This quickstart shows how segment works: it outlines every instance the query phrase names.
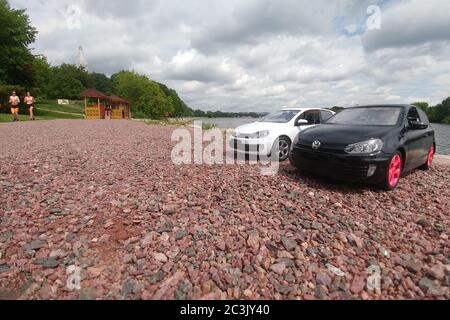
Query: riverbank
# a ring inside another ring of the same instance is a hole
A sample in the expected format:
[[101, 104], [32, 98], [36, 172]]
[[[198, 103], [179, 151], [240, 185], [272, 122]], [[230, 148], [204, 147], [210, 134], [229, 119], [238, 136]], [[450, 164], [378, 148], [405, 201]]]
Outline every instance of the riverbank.
[[[2, 140], [0, 178], [0, 298], [43, 299], [348, 299], [449, 299], [450, 262], [448, 232], [449, 228], [450, 166], [439, 164], [430, 172], [416, 171], [404, 178], [398, 190], [389, 194], [373, 188], [334, 183], [300, 175], [286, 162], [275, 177], [261, 176], [259, 168], [251, 165], [175, 166], [171, 160], [173, 127], [146, 124], [132, 121], [81, 121], [59, 120], [51, 122], [17, 123], [0, 125]], [[369, 268], [381, 271], [379, 291], [372, 291], [366, 286]], [[78, 266], [82, 273], [80, 290], [67, 288], [67, 279]]]

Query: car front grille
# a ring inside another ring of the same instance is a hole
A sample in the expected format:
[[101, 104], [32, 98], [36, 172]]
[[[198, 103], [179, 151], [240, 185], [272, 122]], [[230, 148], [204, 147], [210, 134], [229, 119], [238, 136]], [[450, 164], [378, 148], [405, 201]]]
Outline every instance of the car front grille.
[[299, 167], [317, 174], [339, 178], [340, 177], [345, 177], [357, 179], [367, 177], [369, 169], [369, 164], [351, 161], [351, 163], [341, 156], [345, 154], [345, 151], [340, 151], [335, 149], [321, 148], [318, 150], [313, 150], [311, 146], [307, 147], [307, 146], [296, 145], [292, 153], [292, 157], [298, 166]]
[[250, 139], [254, 139], [256, 138], [255, 135], [243, 134], [236, 134], [234, 137], [234, 138], [239, 139], [246, 139], [246, 140]]
[[251, 145], [250, 144], [237, 140], [233, 140], [230, 142], [230, 146], [235, 150], [238, 150], [244, 152], [260, 152], [265, 151], [265, 147], [266, 146], [257, 144]]
[[344, 147], [337, 145], [329, 145], [331, 144], [326, 145], [326, 144], [321, 146], [318, 150], [314, 150], [312, 147], [312, 142], [310, 143], [300, 142], [294, 147], [297, 149], [302, 151], [302, 152], [314, 154], [315, 155], [320, 154], [325, 155], [332, 154], [330, 155], [346, 154]]

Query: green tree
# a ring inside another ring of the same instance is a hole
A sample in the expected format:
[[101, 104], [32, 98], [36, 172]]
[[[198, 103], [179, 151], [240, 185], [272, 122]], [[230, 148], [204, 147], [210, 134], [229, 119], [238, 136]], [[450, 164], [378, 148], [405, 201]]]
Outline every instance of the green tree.
[[48, 87], [48, 98], [57, 99], [78, 99], [81, 91], [83, 91], [85, 88], [79, 80], [72, 77], [68, 77], [61, 73], [53, 73], [52, 78]]
[[429, 104], [426, 102], [415, 102], [417, 103], [413, 103], [413, 105], [421, 109], [428, 114], [429, 112]]
[[121, 71], [111, 76], [112, 85], [114, 94], [118, 95], [132, 103], [134, 105], [138, 103], [139, 99], [143, 94], [142, 84], [142, 80], [138, 76], [136, 73], [128, 71]]
[[72, 64], [68, 64], [64, 63], [59, 66], [53, 68], [53, 74], [56, 75], [62, 76], [67, 78], [74, 79], [78, 80], [83, 86], [85, 88], [89, 88], [93, 87], [93, 83], [91, 78], [88, 72], [83, 67], [79, 67]]
[[89, 74], [84, 68], [78, 67], [74, 65], [68, 64], [63, 64], [56, 67], [51, 67], [51, 78], [48, 86], [46, 91], [49, 98], [56, 99], [75, 99], [79, 98], [80, 92], [88, 88], [93, 87], [91, 79]]
[[450, 123], [450, 97], [449, 97], [440, 104], [430, 109], [432, 109], [430, 113], [430, 120], [431, 122], [440, 123]]
[[33, 91], [33, 95], [39, 98], [43, 99], [47, 99], [49, 96], [49, 85], [51, 81], [52, 77], [52, 70], [50, 65], [45, 57], [41, 56], [35, 58], [33, 62], [34, 77], [33, 82], [33, 88], [30, 90]]
[[121, 71], [111, 77], [113, 90], [114, 94], [118, 95], [127, 100], [132, 104], [133, 112], [135, 116], [155, 118], [163, 118], [166, 112], [172, 113], [174, 109], [171, 102], [161, 89], [157, 83], [144, 76], [131, 71]]
[[178, 118], [183, 117], [190, 117], [194, 115], [194, 114], [193, 110], [186, 105], [184, 101], [180, 98], [175, 90], [168, 88], [166, 85], [159, 83], [158, 84], [168, 99], [173, 108], [173, 116]]
[[154, 119], [158, 119], [163, 118], [166, 112], [171, 112], [171, 107], [170, 103], [164, 95], [157, 92], [152, 89], [154, 88], [147, 87], [142, 95], [139, 99], [137, 106], [138, 110], [142, 112], [145, 116]]
[[90, 83], [92, 87], [108, 95], [112, 95], [112, 83], [110, 78], [109, 78], [105, 75], [101, 73], [90, 73], [89, 75], [90, 79]]
[[27, 47], [34, 42], [37, 32], [35, 28], [31, 26], [29, 19], [24, 10], [18, 10], [12, 9], [6, 0], [0, 0], [0, 83], [7, 84], [19, 84], [29, 86], [33, 85], [33, 56]]
[[207, 114], [205, 114], [207, 113], [201, 110], [195, 110], [194, 112], [194, 116], [197, 117], [206, 117]]

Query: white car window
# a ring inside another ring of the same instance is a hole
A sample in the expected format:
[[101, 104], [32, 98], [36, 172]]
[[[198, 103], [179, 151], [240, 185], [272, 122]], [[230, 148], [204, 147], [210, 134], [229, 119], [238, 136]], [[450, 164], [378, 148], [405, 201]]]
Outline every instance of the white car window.
[[287, 110], [285, 111], [280, 111], [269, 115], [261, 120], [261, 122], [280, 123], [287, 123], [291, 121], [298, 113], [298, 111], [291, 111]]
[[316, 125], [321, 123], [321, 116], [320, 111], [316, 110], [309, 110], [311, 111], [307, 111], [302, 114], [299, 119], [307, 120], [308, 121], [308, 125]]

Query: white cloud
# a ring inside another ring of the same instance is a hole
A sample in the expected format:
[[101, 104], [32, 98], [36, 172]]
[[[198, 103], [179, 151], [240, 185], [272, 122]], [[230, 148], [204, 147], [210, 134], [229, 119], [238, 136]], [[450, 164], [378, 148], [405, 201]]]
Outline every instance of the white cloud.
[[[437, 104], [449, 95], [450, 77], [447, 71], [450, 67], [450, 2], [446, 0], [393, 0], [389, 1], [355, 0], [319, 1], [293, 0], [272, 1], [268, 0], [217, 0], [213, 1], [197, 0], [184, 1], [178, 0], [131, 0], [127, 1], [111, 0], [63, 0], [10, 0], [14, 6], [28, 9], [32, 22], [40, 32], [37, 41], [33, 46], [35, 53], [43, 53], [55, 64], [75, 61], [77, 47], [82, 44], [91, 70], [111, 74], [122, 69], [133, 69], [175, 88], [190, 106], [207, 110], [258, 111], [272, 111], [282, 107], [299, 105], [324, 107], [373, 103], [408, 103], [418, 99]], [[382, 30], [366, 30], [367, 8], [377, 2], [382, 3]], [[64, 19], [68, 5], [78, 5], [81, 9], [81, 29], [70, 29]]]
[[385, 48], [408, 46], [412, 47], [426, 43], [445, 40], [450, 40], [450, 21], [449, 17], [450, 9], [450, 1], [446, 0], [409, 0], [407, 1], [400, 1], [389, 6], [382, 12], [382, 26], [380, 30], [368, 30], [363, 37], [363, 42], [365, 47], [368, 51], [372, 51]]

